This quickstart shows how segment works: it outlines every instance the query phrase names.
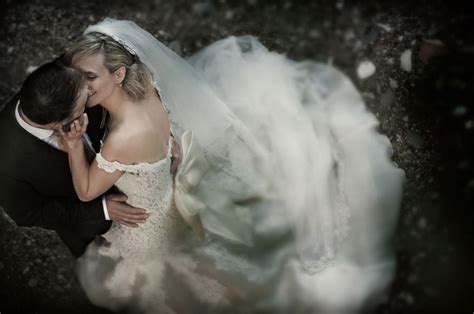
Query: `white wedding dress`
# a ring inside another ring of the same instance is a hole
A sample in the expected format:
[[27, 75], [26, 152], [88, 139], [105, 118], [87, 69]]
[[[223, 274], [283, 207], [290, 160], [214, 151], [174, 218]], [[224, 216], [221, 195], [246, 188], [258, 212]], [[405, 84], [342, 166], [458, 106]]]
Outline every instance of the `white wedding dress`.
[[[377, 132], [378, 121], [365, 107], [360, 95], [346, 76], [331, 66], [313, 62], [295, 62], [282, 55], [270, 52], [253, 37], [230, 37], [216, 42], [185, 61], [156, 42], [157, 51], [141, 48], [154, 38], [131, 22], [108, 19], [87, 30], [102, 32], [111, 36], [140, 58], [153, 72], [158, 90], [169, 112], [174, 134], [184, 138], [184, 129], [195, 132], [194, 149], [189, 150], [174, 183], [170, 171], [170, 154], [158, 163], [129, 165], [112, 163], [97, 155], [98, 166], [107, 171], [118, 169], [126, 172], [115, 185], [127, 195], [131, 205], [147, 209], [151, 215], [146, 223], [135, 229], [113, 223], [110, 230], [91, 244], [77, 263], [80, 281], [92, 302], [110, 309], [141, 313], [248, 312], [355, 312], [369, 309], [381, 301], [394, 272], [394, 261], [391, 240], [397, 220], [404, 174], [391, 160], [391, 146], [387, 138]], [[190, 227], [193, 217], [200, 216], [206, 235], [203, 241], [198, 240]], [[179, 206], [182, 202], [195, 205], [197, 212], [187, 212]], [[175, 62], [191, 74], [178, 78], [176, 67]], [[227, 117], [223, 123], [213, 117]]]
[[[166, 313], [181, 312], [185, 305], [172, 305], [183, 300], [177, 295], [184, 292], [183, 286], [176, 286], [180, 277], [185, 278], [185, 283], [189, 289], [195, 289], [202, 302], [214, 306], [225, 302], [225, 287], [215, 278], [206, 277], [198, 272], [196, 260], [179, 249], [193, 244], [193, 239], [186, 239], [186, 229], [181, 218], [173, 205], [173, 180], [170, 172], [171, 158], [171, 137], [166, 158], [154, 163], [142, 163], [130, 165], [107, 161], [99, 152], [96, 158], [99, 167], [107, 172], [124, 171], [124, 175], [116, 182], [116, 186], [128, 196], [128, 203], [136, 207], [147, 209], [150, 215], [146, 223], [136, 228], [130, 228], [114, 222], [109, 231], [88, 246], [86, 253], [78, 260], [79, 279], [92, 302], [113, 310], [128, 310], [132, 312]], [[192, 311], [194, 304], [188, 303], [187, 311]], [[179, 301], [173, 301], [176, 296]], [[174, 297], [173, 293], [179, 293]]]

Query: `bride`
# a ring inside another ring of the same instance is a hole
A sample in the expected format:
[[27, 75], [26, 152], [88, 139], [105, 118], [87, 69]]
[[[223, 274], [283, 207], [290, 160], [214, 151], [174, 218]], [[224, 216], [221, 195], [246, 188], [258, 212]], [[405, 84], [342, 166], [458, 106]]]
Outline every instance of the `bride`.
[[[89, 91], [88, 106], [102, 105], [108, 112], [107, 131], [100, 151], [91, 165], [87, 164], [81, 137], [87, 126], [87, 118], [72, 123], [70, 133], [61, 133], [67, 143], [71, 170], [76, 193], [84, 202], [99, 195], [114, 185], [126, 194], [131, 205], [149, 210], [150, 218], [138, 228], [126, 228], [114, 223], [108, 232], [92, 243], [78, 262], [79, 279], [92, 302], [112, 310], [143, 313], [176, 313], [224, 311], [244, 312], [259, 311], [281, 312], [362, 311], [380, 302], [393, 274], [395, 265], [390, 243], [398, 215], [404, 173], [391, 162], [391, 146], [387, 138], [377, 132], [378, 121], [365, 107], [359, 94], [347, 77], [331, 66], [313, 62], [296, 62], [269, 51], [252, 36], [231, 37], [218, 41], [189, 58], [184, 60], [134, 23], [109, 19], [87, 28], [84, 35], [69, 49], [67, 56], [73, 66], [85, 74]], [[174, 179], [170, 171], [173, 136], [181, 143], [182, 159]]]

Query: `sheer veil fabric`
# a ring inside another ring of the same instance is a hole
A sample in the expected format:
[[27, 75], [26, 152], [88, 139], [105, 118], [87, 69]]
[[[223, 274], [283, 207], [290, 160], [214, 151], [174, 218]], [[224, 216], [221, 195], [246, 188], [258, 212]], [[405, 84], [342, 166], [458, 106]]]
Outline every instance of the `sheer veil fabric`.
[[[254, 36], [230, 37], [217, 41], [186, 60], [180, 57], [135, 23], [107, 18], [101, 23], [88, 27], [86, 32], [100, 32], [112, 37], [140, 59], [152, 72], [156, 87], [169, 114], [173, 134], [180, 137], [190, 129], [207, 159], [205, 175], [193, 187], [192, 193], [203, 205], [199, 212], [207, 238], [196, 246], [195, 252], [214, 257], [218, 268], [244, 279], [253, 309], [281, 312], [304, 310], [310, 312], [325, 311], [358, 311], [379, 301], [393, 275], [395, 264], [390, 243], [398, 217], [404, 174], [391, 160], [391, 146], [389, 140], [377, 131], [378, 121], [366, 108], [359, 93], [347, 77], [332, 66], [311, 61], [295, 62], [280, 54], [268, 51]], [[241, 309], [249, 310], [250, 301]]]

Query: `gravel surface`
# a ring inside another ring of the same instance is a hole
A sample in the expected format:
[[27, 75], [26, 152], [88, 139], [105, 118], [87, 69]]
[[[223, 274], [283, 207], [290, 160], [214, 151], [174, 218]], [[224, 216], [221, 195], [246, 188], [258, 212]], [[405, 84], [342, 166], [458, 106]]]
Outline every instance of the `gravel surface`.
[[[472, 99], [474, 67], [473, 11], [468, 7], [469, 1], [403, 1], [380, 4], [368, 1], [242, 1], [119, 1], [7, 1], [3, 11], [0, 28], [0, 52], [0, 106], [4, 105], [18, 90], [26, 74], [36, 67], [62, 53], [69, 42], [80, 35], [87, 25], [98, 22], [106, 16], [133, 20], [183, 56], [187, 56], [218, 39], [231, 35], [253, 34], [269, 48], [297, 60], [311, 59], [334, 64], [351, 77], [361, 92], [369, 108], [380, 119], [380, 130], [390, 138], [394, 149], [394, 160], [406, 171], [407, 179], [401, 213], [395, 239], [398, 266], [395, 280], [387, 292], [387, 299], [373, 311], [378, 313], [437, 312], [474, 312], [474, 261], [472, 252], [474, 241], [474, 107]], [[98, 313], [102, 311], [88, 302], [75, 276], [74, 259], [53, 232], [35, 228], [19, 228], [0, 210], [0, 314], [12, 311], [38, 313]]]

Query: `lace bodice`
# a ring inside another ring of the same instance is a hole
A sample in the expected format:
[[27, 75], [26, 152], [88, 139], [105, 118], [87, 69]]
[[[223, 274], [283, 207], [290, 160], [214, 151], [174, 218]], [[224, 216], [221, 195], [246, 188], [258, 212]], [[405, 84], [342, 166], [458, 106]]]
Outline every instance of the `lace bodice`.
[[107, 239], [112, 237], [116, 243], [118, 237], [122, 238], [120, 247], [122, 251], [128, 251], [131, 257], [141, 250], [147, 248], [159, 246], [157, 239], [166, 239], [173, 238], [180, 223], [178, 214], [172, 205], [173, 191], [173, 180], [170, 173], [172, 138], [171, 136], [168, 145], [168, 149], [166, 157], [156, 162], [142, 162], [134, 164], [124, 164], [117, 161], [110, 161], [104, 158], [100, 151], [96, 156], [98, 167], [110, 173], [117, 170], [126, 172], [116, 181], [115, 185], [119, 190], [128, 196], [127, 203], [135, 207], [145, 209], [149, 215], [146, 223], [140, 224], [138, 228], [132, 228], [124, 226], [114, 222], [110, 230], [103, 236]]
[[156, 162], [142, 162], [134, 164], [124, 164], [117, 161], [109, 161], [102, 156], [100, 151], [96, 156], [98, 167], [110, 173], [117, 171], [125, 171], [124, 175], [118, 179], [115, 184], [120, 190], [128, 196], [128, 203], [135, 207], [151, 208], [156, 206], [156, 202], [164, 196], [171, 190], [172, 184], [172, 179], [170, 174], [172, 137], [170, 137], [166, 157]]

